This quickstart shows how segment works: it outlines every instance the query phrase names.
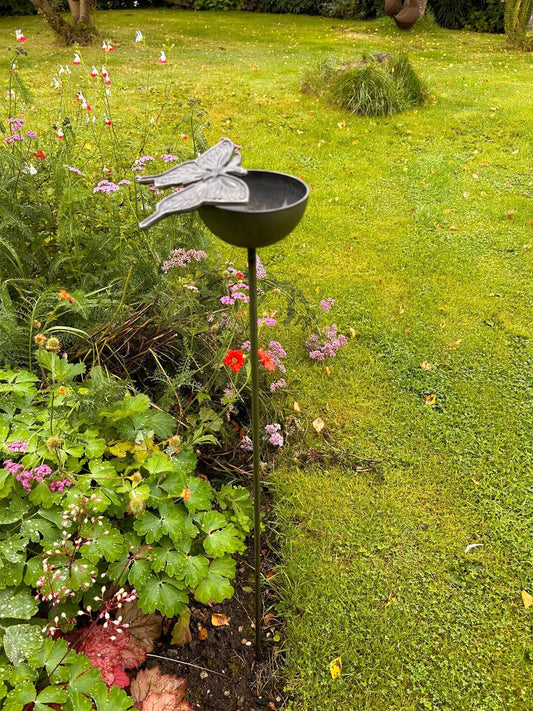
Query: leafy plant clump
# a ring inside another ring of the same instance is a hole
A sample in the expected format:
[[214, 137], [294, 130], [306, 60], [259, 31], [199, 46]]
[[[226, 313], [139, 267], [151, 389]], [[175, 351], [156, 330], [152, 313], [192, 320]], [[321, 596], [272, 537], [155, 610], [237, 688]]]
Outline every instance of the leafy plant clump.
[[[244, 488], [225, 483], [217, 492], [207, 480], [195, 474], [196, 457], [192, 446], [175, 434], [176, 424], [171, 416], [152, 407], [147, 396], [127, 393], [105, 381], [97, 370], [81, 384], [74, 381], [85, 369], [83, 364], [74, 364], [43, 348], [38, 355], [45, 387], [38, 388], [38, 377], [26, 371], [0, 371], [0, 588], [0, 614], [2, 633], [0, 690], [12, 711], [21, 711], [23, 703], [62, 703], [68, 699], [64, 687], [55, 685], [49, 692], [45, 682], [37, 682], [40, 666], [48, 669], [49, 682], [62, 664], [61, 683], [69, 673], [74, 681], [88, 669], [84, 658], [68, 657], [68, 649], [58, 641], [81, 621], [94, 632], [94, 626], [117, 626], [107, 641], [114, 644], [120, 635], [123, 643], [115, 649], [117, 661], [101, 668], [114, 696], [130, 682], [123, 669], [138, 667], [146, 655], [131, 644], [123, 627], [123, 605], [136, 601], [141, 611], [174, 617], [184, 611], [190, 596], [203, 603], [220, 602], [233, 594], [231, 581], [235, 574], [233, 554], [244, 551], [244, 540], [251, 527], [249, 495]], [[73, 641], [75, 652], [84, 651], [90, 656], [92, 647], [85, 634]], [[93, 675], [81, 682], [80, 693], [91, 696]], [[120, 705], [127, 695], [107, 706], [97, 703], [97, 708], [130, 708]], [[93, 708], [88, 704], [77, 706], [67, 708]], [[64, 663], [71, 658], [73, 667]]]
[[407, 56], [403, 55], [395, 58], [387, 54], [367, 54], [357, 61], [343, 62], [326, 62], [319, 65], [318, 69], [308, 73], [302, 83], [302, 91], [324, 97], [330, 103], [336, 104], [354, 113], [365, 115], [389, 115], [407, 110], [423, 104], [426, 99], [427, 91], [423, 83], [414, 70]]

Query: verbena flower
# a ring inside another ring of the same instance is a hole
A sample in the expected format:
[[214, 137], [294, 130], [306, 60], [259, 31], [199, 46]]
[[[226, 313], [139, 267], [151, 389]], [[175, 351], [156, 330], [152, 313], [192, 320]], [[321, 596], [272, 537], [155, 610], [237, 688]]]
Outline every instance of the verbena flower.
[[275, 392], [279, 389], [286, 387], [287, 384], [286, 381], [282, 378], [272, 382], [270, 386], [270, 390], [273, 394]]
[[171, 154], [162, 154], [161, 157], [163, 161], [168, 163], [169, 162], [177, 161], [180, 159], [176, 156]]
[[7, 448], [10, 453], [19, 453], [27, 451], [29, 444], [26, 442], [18, 440], [12, 442], [7, 445]]
[[102, 192], [108, 194], [112, 192], [120, 190], [119, 185], [107, 180], [103, 180], [98, 183], [98, 185], [93, 189], [93, 193]]
[[162, 266], [162, 271], [167, 272], [172, 268], [185, 266], [193, 260], [200, 261], [207, 258], [206, 252], [202, 250], [193, 250], [195, 249], [186, 250], [182, 248], [179, 248], [172, 251], [170, 259], [164, 262]]
[[324, 311], [329, 312], [335, 301], [333, 298], [329, 297], [328, 299], [320, 301], [320, 305]]

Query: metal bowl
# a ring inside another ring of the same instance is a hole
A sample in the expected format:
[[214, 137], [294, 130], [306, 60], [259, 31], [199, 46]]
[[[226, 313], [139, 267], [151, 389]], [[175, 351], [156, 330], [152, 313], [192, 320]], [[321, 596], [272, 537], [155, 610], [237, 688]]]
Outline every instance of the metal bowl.
[[250, 196], [247, 204], [232, 204], [202, 205], [197, 209], [201, 219], [212, 232], [226, 242], [235, 246], [247, 248], [256, 248], [268, 246], [284, 238], [298, 225], [305, 211], [309, 195], [309, 188], [302, 180], [290, 175], [271, 171], [249, 170], [246, 175], [239, 177], [249, 186]]

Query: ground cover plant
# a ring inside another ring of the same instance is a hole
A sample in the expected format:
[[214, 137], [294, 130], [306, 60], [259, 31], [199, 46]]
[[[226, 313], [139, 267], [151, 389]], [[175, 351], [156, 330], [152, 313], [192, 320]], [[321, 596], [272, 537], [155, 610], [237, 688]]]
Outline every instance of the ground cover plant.
[[[407, 35], [385, 20], [351, 23], [322, 18], [159, 11], [156, 16], [144, 11], [100, 14], [97, 22], [113, 45], [121, 101], [132, 118], [147, 106], [143, 88], [164, 75], [172, 77], [172, 99], [199, 96], [209, 113], [208, 141], [227, 135], [245, 147], [247, 167], [265, 167], [302, 176], [313, 189], [307, 215], [292, 237], [260, 255], [270, 271], [296, 282], [310, 300], [334, 299], [335, 323], [349, 341], [334, 361], [310, 361], [308, 349], [288, 329], [284, 346], [292, 375], [284, 433], [287, 455], [272, 473], [282, 557], [276, 576], [286, 627], [282, 634], [287, 663], [287, 689], [294, 711], [351, 707], [374, 709], [529, 709], [531, 693], [531, 620], [525, 593], [532, 593], [529, 488], [527, 475], [531, 467], [531, 331], [532, 177], [528, 138], [531, 128], [532, 55], [506, 51], [503, 37], [447, 31], [424, 19]], [[303, 74], [321, 60], [345, 56], [348, 51], [405, 53], [431, 90], [427, 107], [387, 118], [355, 117], [298, 91]], [[3, 20], [0, 40], [6, 54], [19, 28], [40, 50], [39, 62], [31, 65], [31, 91], [45, 96], [59, 65], [71, 64], [73, 52], [57, 47], [48, 55], [51, 35], [37, 18]], [[329, 663], [341, 658], [341, 675], [333, 679]], [[238, 265], [237, 251], [228, 250], [223, 256]], [[146, 43], [134, 44], [135, 31], [142, 30]], [[164, 50], [167, 64], [157, 62]]]

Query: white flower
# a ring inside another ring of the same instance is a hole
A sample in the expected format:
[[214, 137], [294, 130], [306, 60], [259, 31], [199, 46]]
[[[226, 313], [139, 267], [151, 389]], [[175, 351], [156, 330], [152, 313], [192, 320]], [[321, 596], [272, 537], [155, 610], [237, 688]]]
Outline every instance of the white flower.
[[143, 38], [142, 32], [139, 30], [137, 30], [136, 33], [136, 37], [135, 42], [141, 42]]
[[35, 175], [37, 172], [36, 168], [30, 163], [31, 164], [26, 164], [23, 169], [23, 173], [33, 175]]

